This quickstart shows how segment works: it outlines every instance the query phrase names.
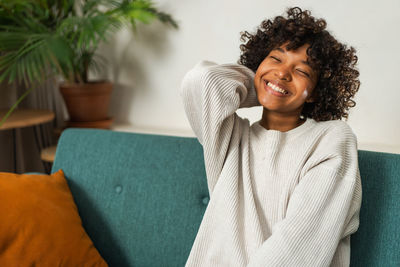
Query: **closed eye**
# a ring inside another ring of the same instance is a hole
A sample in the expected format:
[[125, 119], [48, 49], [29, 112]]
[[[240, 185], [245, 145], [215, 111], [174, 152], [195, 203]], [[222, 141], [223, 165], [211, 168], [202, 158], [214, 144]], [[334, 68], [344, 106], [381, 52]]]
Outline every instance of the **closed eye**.
[[307, 76], [308, 77], [310, 77], [310, 73], [309, 75], [308, 73], [298, 69], [299, 72]]
[[276, 61], [280, 62], [281, 60], [278, 58], [273, 56], [269, 56], [272, 58]]

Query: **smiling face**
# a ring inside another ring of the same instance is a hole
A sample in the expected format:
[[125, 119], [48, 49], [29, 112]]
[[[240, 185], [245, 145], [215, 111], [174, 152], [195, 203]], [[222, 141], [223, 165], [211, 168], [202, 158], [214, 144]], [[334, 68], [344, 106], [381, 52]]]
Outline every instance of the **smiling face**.
[[300, 116], [303, 106], [305, 102], [313, 102], [312, 95], [314, 89], [317, 82], [317, 74], [307, 62], [307, 56], [306, 52], [309, 45], [306, 44], [295, 50], [286, 50], [287, 42], [281, 46], [273, 49], [261, 63], [258, 68], [255, 75], [254, 84], [257, 91], [258, 100], [263, 107], [269, 111], [280, 113], [287, 115]]

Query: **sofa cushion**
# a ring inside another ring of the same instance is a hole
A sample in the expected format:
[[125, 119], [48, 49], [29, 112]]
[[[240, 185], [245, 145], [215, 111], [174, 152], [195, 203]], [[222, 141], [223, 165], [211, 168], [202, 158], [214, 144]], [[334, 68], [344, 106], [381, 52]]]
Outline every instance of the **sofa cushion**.
[[0, 173], [0, 266], [107, 266], [83, 228], [77, 209], [62, 170], [50, 175]]

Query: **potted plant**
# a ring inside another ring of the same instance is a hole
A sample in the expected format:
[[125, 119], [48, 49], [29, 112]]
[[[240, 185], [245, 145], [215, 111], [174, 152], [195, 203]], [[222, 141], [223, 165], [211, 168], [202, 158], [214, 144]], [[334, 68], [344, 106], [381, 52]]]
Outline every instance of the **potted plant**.
[[95, 53], [100, 43], [109, 39], [116, 31], [125, 26], [131, 26], [134, 31], [137, 20], [147, 24], [156, 19], [175, 28], [179, 27], [174, 19], [168, 14], [158, 11], [150, 0], [8, 0], [0, 0], [0, 82], [7, 80], [11, 83], [15, 81], [25, 83], [32, 88], [52, 75], [61, 75], [64, 81], [60, 87], [72, 121], [100, 121], [106, 119], [112, 84], [107, 81], [91, 81], [88, 76], [89, 70], [98, 71], [101, 66], [101, 57]]

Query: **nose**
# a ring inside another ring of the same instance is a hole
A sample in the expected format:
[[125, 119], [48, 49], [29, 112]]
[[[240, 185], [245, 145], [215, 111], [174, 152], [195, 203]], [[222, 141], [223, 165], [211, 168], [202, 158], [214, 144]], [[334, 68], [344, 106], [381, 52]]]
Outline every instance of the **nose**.
[[275, 75], [278, 79], [283, 80], [290, 81], [291, 79], [290, 71], [286, 68], [288, 67], [283, 66], [281, 67], [280, 68], [276, 70]]

